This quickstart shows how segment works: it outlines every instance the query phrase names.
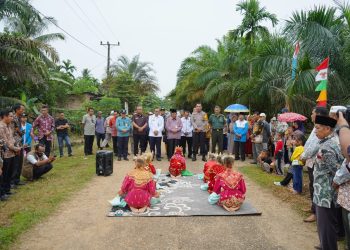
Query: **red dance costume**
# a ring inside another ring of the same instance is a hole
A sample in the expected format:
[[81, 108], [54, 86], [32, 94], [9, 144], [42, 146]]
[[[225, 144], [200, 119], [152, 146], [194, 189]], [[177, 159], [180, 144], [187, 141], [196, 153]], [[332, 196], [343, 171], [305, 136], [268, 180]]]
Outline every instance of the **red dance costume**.
[[221, 165], [216, 162], [213, 166], [209, 167], [205, 173], [204, 174], [204, 179], [207, 179], [208, 187], [208, 192], [211, 193], [213, 192], [214, 187], [215, 183], [215, 179], [217, 175], [225, 171], [226, 168], [222, 165]]
[[224, 172], [217, 175], [213, 191], [214, 192], [220, 195], [219, 205], [223, 205], [234, 210], [238, 210], [243, 203], [245, 199], [246, 187], [243, 177], [243, 175], [231, 169], [226, 169]]
[[150, 172], [154, 175], [156, 174], [156, 170], [153, 164], [151, 163], [149, 163], [145, 168], [146, 170]]
[[205, 183], [209, 181], [209, 176], [206, 176], [206, 174], [208, 170], [209, 169], [210, 169], [215, 165], [218, 163], [214, 160], [208, 160], [204, 165], [204, 167], [203, 172], [204, 176], [203, 180]]
[[175, 154], [171, 157], [170, 162], [169, 171], [171, 175], [175, 177], [180, 176], [182, 171], [186, 170], [186, 161], [182, 153], [182, 148], [176, 148], [175, 150]]
[[125, 200], [127, 204], [131, 207], [139, 209], [146, 206], [150, 206], [150, 202], [151, 198], [155, 195], [156, 191], [156, 183], [152, 180], [153, 174], [143, 169], [135, 169], [128, 173], [124, 180], [122, 184], [121, 191], [125, 195]]

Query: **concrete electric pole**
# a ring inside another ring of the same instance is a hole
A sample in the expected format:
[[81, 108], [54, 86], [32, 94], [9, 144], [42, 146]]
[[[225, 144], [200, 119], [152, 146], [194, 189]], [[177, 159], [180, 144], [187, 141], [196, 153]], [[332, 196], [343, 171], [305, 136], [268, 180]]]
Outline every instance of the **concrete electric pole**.
[[108, 41], [105, 43], [104, 44], [101, 40], [100, 45], [105, 46], [107, 46], [107, 78], [110, 74], [110, 47], [113, 46], [120, 46], [120, 42], [119, 42], [115, 44], [109, 43]]

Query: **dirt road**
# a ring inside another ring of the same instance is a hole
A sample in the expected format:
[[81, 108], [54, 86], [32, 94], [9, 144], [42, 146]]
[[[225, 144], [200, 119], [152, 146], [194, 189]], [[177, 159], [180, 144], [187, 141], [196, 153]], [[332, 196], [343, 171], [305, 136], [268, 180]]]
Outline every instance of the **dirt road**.
[[[262, 212], [262, 216], [246, 217], [196, 217], [164, 218], [107, 218], [106, 214], [110, 207], [107, 201], [114, 197], [126, 172], [133, 167], [133, 162], [119, 162], [114, 163], [114, 175], [107, 177], [96, 177], [82, 190], [61, 206], [55, 214], [23, 235], [13, 249], [102, 249], [312, 249], [318, 242], [315, 226], [303, 223], [301, 217], [288, 204], [284, 203], [246, 178], [247, 186], [247, 198], [258, 210]], [[203, 161], [194, 162], [187, 160], [189, 170], [198, 174], [202, 169]], [[165, 160], [155, 163], [156, 168], [162, 168], [165, 172], [169, 163]]]

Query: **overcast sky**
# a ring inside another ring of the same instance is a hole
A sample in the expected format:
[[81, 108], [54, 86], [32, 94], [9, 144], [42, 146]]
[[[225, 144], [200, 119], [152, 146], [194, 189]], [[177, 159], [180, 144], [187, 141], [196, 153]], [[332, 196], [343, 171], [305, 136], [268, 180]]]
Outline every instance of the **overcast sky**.
[[[243, 17], [234, 9], [239, 0], [92, 0], [32, 0], [33, 5], [44, 14], [56, 18], [58, 25], [100, 54], [96, 54], [67, 36], [66, 41], [54, 42], [54, 46], [60, 54], [61, 60], [71, 59], [80, 72], [83, 68], [90, 68], [95, 77], [102, 79], [105, 73], [107, 49], [100, 45], [100, 41], [113, 43], [120, 42], [121, 46], [112, 48], [111, 53], [112, 60], [116, 61], [119, 55], [125, 55], [130, 58], [139, 54], [142, 61], [152, 62], [154, 67], [161, 91], [160, 96], [166, 95], [176, 85], [176, 74], [182, 60], [186, 57], [196, 48], [201, 45], [208, 45], [215, 47], [217, 38], [221, 38], [227, 31], [237, 26]], [[268, 11], [277, 15], [280, 21], [279, 27], [283, 24], [283, 20], [288, 19], [295, 10], [307, 9], [320, 4], [331, 4], [331, 0], [261, 0], [261, 5], [266, 7]], [[57, 28], [51, 27], [50, 32], [59, 32]]]

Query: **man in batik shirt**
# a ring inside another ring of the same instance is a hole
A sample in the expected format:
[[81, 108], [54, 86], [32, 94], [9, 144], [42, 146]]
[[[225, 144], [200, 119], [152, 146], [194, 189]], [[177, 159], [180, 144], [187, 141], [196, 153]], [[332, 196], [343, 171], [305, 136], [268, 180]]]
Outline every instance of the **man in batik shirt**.
[[20, 104], [15, 104], [13, 107], [14, 114], [13, 115], [13, 120], [11, 124], [11, 129], [13, 130], [15, 142], [15, 146], [21, 148], [21, 150], [16, 154], [15, 154], [13, 171], [11, 179], [11, 184], [16, 185], [14, 186], [24, 185], [24, 184], [20, 179], [21, 174], [22, 170], [24, 156], [24, 152], [22, 142], [22, 137], [23, 135], [21, 131], [21, 118], [24, 112], [25, 112], [25, 108], [24, 105]]
[[[314, 177], [313, 175], [315, 159], [319, 149], [319, 140], [316, 135], [316, 128], [314, 127], [309, 137], [304, 146], [304, 151], [301, 156], [301, 159], [306, 162], [305, 165], [307, 166], [309, 181], [309, 186], [310, 196], [312, 204], [310, 210], [307, 210], [307, 212], [311, 212], [311, 214], [308, 218], [304, 219], [304, 222], [312, 222], [316, 221], [316, 210], [315, 205], [313, 202], [313, 196], [314, 192], [313, 183]], [[327, 108], [321, 107], [316, 107], [312, 109], [311, 119], [314, 124], [315, 122], [316, 115], [328, 116], [328, 112]]]
[[33, 125], [33, 132], [37, 127], [38, 131], [38, 134], [39, 142], [44, 145], [45, 145], [45, 154], [48, 158], [49, 157], [51, 152], [51, 146], [53, 138], [52, 133], [54, 132], [55, 126], [54, 119], [51, 115], [50, 117], [48, 107], [47, 105], [43, 105], [41, 109], [41, 113], [34, 122]]
[[316, 207], [317, 226], [320, 242], [320, 249], [337, 249], [337, 194], [335, 189], [332, 185], [333, 179], [344, 158], [343, 157], [339, 146], [333, 132], [336, 125], [337, 121], [329, 117], [323, 116], [316, 116], [315, 123], [316, 135], [320, 141], [319, 144], [319, 150], [316, 156], [314, 171], [314, 193], [313, 202], [315, 203]]

